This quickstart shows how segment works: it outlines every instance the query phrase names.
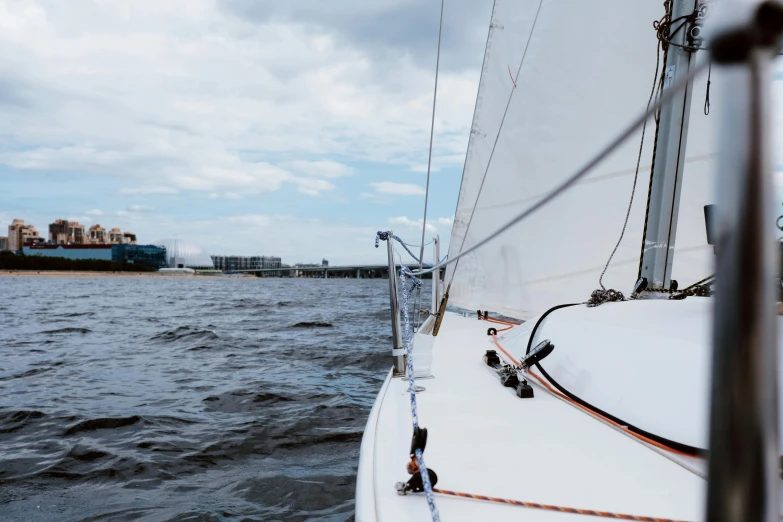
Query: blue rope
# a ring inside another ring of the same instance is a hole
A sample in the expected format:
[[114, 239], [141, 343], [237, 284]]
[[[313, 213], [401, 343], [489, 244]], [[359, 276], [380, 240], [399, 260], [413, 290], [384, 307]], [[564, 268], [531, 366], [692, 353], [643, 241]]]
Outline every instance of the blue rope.
[[[419, 427], [413, 363], [413, 336], [410, 324], [408, 310], [408, 300], [413, 291], [422, 286], [422, 281], [414, 276], [408, 267], [402, 266], [400, 276], [402, 295], [402, 303], [401, 308], [403, 316], [403, 341], [405, 346], [407, 362], [407, 376], [408, 380], [413, 428]], [[439, 513], [435, 504], [431, 481], [420, 449], [415, 449], [415, 455], [424, 486], [425, 494], [433, 522], [440, 522]], [[410, 289], [406, 283], [409, 278], [411, 282]]]
[[[391, 238], [395, 240], [400, 243], [410, 256], [414, 259], [416, 263], [422, 264], [418, 257], [415, 256], [408, 247], [406, 243], [402, 241], [399, 237], [395, 235], [391, 235]], [[380, 231], [376, 233], [375, 246], [377, 249], [379, 246], [379, 241], [388, 241], [390, 237], [390, 232], [385, 232]], [[429, 268], [433, 265], [424, 263], [423, 266]]]

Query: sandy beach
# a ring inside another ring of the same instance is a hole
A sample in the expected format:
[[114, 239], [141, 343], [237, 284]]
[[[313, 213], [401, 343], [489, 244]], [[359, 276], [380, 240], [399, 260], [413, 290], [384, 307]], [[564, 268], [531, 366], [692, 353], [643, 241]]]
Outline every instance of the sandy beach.
[[[44, 271], [4, 270], [0, 270], [0, 277], [107, 277], [134, 278], [193, 278], [212, 277], [221, 278], [230, 276], [211, 274], [168, 273], [148, 272], [109, 272], [87, 271]], [[252, 275], [243, 275], [241, 276], [233, 275], [229, 277], [256, 277]]]

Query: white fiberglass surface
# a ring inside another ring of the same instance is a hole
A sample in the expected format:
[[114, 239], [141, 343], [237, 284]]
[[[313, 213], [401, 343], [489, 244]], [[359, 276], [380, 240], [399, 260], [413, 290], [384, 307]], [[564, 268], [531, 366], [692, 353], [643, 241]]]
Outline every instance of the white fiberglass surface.
[[[418, 394], [420, 424], [430, 430], [425, 456], [427, 463], [439, 476], [438, 488], [483, 495], [576, 508], [618, 512], [635, 515], [692, 520], [702, 519], [704, 479], [632, 438], [599, 421], [535, 386], [535, 399], [518, 399], [512, 390], [501, 386], [498, 377], [481, 361], [485, 350], [493, 348], [484, 322], [447, 313], [433, 349], [432, 378], [416, 381], [426, 389]], [[423, 495], [397, 496], [393, 483], [409, 479], [406, 470], [412, 430], [406, 380], [390, 379], [377, 402], [377, 418], [364, 437], [372, 437], [373, 446], [363, 445], [360, 468], [366, 470], [372, 461], [374, 494], [365, 486], [357, 488], [358, 500], [357, 520], [430, 520], [428, 509]], [[458, 521], [515, 518], [540, 521], [576, 520], [581, 516], [440, 496], [436, 498], [443, 520]], [[601, 360], [593, 360], [593, 366], [601, 366]]]

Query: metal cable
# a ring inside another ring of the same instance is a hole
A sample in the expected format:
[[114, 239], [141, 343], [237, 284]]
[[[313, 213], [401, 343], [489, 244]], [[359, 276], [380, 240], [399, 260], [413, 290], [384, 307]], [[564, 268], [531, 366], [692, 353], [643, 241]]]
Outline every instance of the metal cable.
[[637, 117], [605, 147], [580, 169], [565, 180], [544, 197], [468, 249], [445, 261], [436, 264], [428, 269], [420, 270], [414, 273], [420, 275], [433, 272], [458, 261], [463, 257], [476, 251], [540, 209], [556, 198], [591, 171], [640, 128], [646, 121], [683, 89], [697, 76], [707, 68], [708, 63], [704, 62], [691, 69], [689, 73], [664, 91], [655, 103], [645, 112]]
[[423, 216], [421, 246], [419, 259], [420, 267], [420, 271], [423, 267], [423, 260], [427, 217], [428, 205], [428, 199], [430, 180], [432, 156], [434, 137], [434, 131], [436, 108], [438, 84], [440, 55], [442, 35], [443, 16], [444, 10], [445, 0], [441, 0], [441, 6], [439, 27], [437, 53], [435, 75], [435, 82], [433, 94], [433, 101], [431, 123], [431, 129], [429, 149], [425, 195], [424, 211]]
[[[646, 119], [642, 127], [642, 133], [634, 178], [632, 188], [629, 204], [620, 236], [599, 278], [599, 285], [602, 290], [606, 290], [602, 282], [604, 276], [624, 237], [632, 208], [634, 200], [643, 152], [647, 122]], [[661, 43], [659, 40], [656, 50], [656, 66], [654, 75], [653, 84], [648, 101], [647, 109], [648, 111], [654, 97], [658, 83], [658, 77], [660, 66], [660, 61]]]
[[463, 249], [475, 214], [476, 208], [480, 199], [487, 176], [499, 139], [502, 130], [515, 92], [516, 91], [519, 78], [535, 29], [543, 4], [543, 0], [540, 0], [539, 4], [528, 39], [525, 46], [516, 75], [512, 80], [513, 87], [509, 95], [506, 107], [503, 114], [490, 154], [474, 204], [463, 236], [458, 255], [455, 259], [457, 264], [452, 272], [451, 277], [447, 286], [450, 286], [454, 279], [461, 255]]

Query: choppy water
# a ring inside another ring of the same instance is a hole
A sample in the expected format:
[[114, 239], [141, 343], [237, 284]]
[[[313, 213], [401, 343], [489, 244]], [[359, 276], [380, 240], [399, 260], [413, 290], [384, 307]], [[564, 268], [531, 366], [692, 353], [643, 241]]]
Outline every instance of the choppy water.
[[391, 361], [387, 280], [366, 280], [187, 278], [102, 278], [0, 277], [0, 520], [114, 521], [351, 520], [359, 446], [366, 418]]

